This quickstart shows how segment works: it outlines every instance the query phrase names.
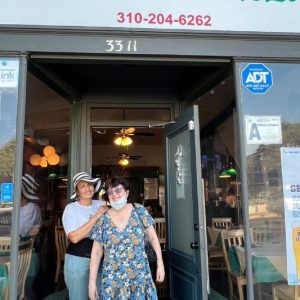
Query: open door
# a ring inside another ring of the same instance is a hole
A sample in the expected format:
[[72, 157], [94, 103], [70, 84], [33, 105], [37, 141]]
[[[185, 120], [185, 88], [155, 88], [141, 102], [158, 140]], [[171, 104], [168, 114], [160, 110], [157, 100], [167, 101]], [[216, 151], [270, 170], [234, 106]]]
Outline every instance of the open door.
[[205, 213], [201, 175], [200, 140], [199, 127], [198, 106], [193, 106], [184, 112], [181, 116], [176, 119], [174, 124], [168, 125], [166, 129], [166, 199], [168, 223], [168, 246], [170, 299], [188, 299], [190, 300], [207, 299], [208, 276], [207, 257], [207, 247]]

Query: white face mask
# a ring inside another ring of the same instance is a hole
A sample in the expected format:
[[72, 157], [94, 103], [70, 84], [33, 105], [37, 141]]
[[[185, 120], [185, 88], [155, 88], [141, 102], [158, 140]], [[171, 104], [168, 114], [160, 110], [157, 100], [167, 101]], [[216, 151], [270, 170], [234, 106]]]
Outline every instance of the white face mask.
[[111, 201], [110, 203], [111, 207], [117, 210], [121, 210], [127, 203], [127, 198], [128, 197], [124, 196], [118, 201]]

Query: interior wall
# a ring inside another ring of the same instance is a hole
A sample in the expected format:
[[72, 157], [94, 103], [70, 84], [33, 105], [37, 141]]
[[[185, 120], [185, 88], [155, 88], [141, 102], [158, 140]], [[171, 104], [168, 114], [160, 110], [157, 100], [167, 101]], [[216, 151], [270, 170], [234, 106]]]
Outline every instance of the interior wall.
[[[163, 145], [147, 145], [141, 146], [136, 145], [124, 152], [130, 155], [139, 155], [143, 158], [136, 160], [130, 160], [130, 166], [158, 166], [163, 174], [164, 167], [164, 150]], [[114, 145], [98, 145], [93, 147], [93, 157], [92, 162], [93, 166], [101, 165], [106, 164], [110, 165], [118, 162], [118, 156], [121, 151], [122, 153], [122, 148], [118, 147]]]

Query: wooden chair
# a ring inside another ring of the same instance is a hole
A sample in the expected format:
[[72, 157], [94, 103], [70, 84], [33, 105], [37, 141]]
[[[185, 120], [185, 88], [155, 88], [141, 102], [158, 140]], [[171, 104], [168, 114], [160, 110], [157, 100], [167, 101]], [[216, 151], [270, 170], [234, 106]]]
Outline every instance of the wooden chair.
[[212, 228], [208, 227], [207, 230], [208, 235], [210, 239], [211, 244], [208, 247], [209, 271], [210, 270], [216, 270], [225, 271], [226, 269], [223, 251], [221, 245], [216, 245], [216, 243], [219, 239], [219, 238], [221, 231], [225, 230], [229, 230], [232, 226], [232, 219], [230, 218], [212, 218]]
[[155, 218], [155, 223], [154, 227], [158, 237], [159, 241], [161, 245], [163, 251], [166, 247], [166, 225], [165, 218]]
[[251, 227], [253, 230], [254, 236], [254, 240], [256, 244], [262, 244], [267, 241], [268, 223], [265, 219], [257, 219], [255, 220], [251, 220]]
[[57, 283], [62, 264], [64, 262], [64, 258], [65, 254], [68, 244], [68, 240], [63, 227], [64, 226], [58, 225], [56, 226], [55, 227], [55, 242], [57, 258], [56, 263], [55, 282], [56, 283]]
[[[25, 283], [26, 279], [29, 269], [31, 260], [33, 244], [33, 241], [34, 240], [30, 239], [26, 241], [22, 241], [19, 243], [18, 264], [18, 270], [17, 289], [18, 299], [22, 300], [25, 296]], [[4, 300], [8, 300], [9, 298], [9, 289], [6, 289], [6, 290], [4, 294]], [[9, 274], [10, 272], [10, 264], [8, 264]]]
[[273, 300], [300, 300], [300, 290], [299, 286], [290, 286], [286, 284], [274, 284], [272, 288]]
[[222, 252], [218, 247], [212, 246], [208, 246], [208, 254], [209, 270], [212, 271], [226, 271], [227, 269], [225, 265], [223, 250]]
[[212, 218], [212, 228], [215, 229], [222, 229], [226, 230], [231, 229], [232, 225], [232, 219], [230, 218]]
[[9, 237], [0, 237], [0, 252], [2, 256], [5, 253], [9, 253], [11, 248], [11, 238]]
[[[232, 246], [238, 246], [236, 245], [244, 246], [244, 231], [242, 228], [237, 230], [227, 230], [221, 231], [221, 235], [222, 245], [226, 268], [228, 277], [229, 289], [229, 298], [232, 300], [244, 300], [244, 293], [243, 288], [247, 283], [246, 277], [239, 268], [239, 270], [233, 270], [232, 265], [233, 261], [230, 259], [229, 254], [230, 251], [233, 251]], [[251, 238], [253, 241], [253, 235], [251, 232]], [[238, 294], [234, 294], [237, 290]]]

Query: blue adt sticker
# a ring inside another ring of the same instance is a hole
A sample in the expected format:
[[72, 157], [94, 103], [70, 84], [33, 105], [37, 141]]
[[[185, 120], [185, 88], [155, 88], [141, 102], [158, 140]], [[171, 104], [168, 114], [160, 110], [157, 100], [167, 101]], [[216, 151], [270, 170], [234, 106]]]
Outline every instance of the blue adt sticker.
[[242, 70], [241, 75], [242, 81], [242, 85], [252, 93], [257, 94], [261, 94], [266, 93], [269, 88], [273, 85], [272, 72], [263, 64], [249, 64]]
[[13, 183], [2, 183], [1, 186], [1, 201], [2, 203], [11, 202], [13, 201]]

